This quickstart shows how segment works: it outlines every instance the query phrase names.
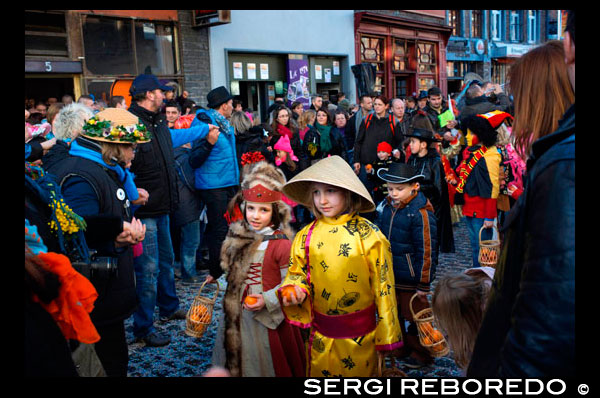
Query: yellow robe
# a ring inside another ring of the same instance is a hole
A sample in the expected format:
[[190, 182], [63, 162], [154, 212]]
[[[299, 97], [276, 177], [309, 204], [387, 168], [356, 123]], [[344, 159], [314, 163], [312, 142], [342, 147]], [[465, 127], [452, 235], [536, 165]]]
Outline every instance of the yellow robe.
[[[310, 264], [310, 286], [308, 286], [305, 247], [306, 238], [312, 223], [303, 228], [295, 237], [292, 247], [288, 273], [281, 286], [293, 284], [302, 287], [308, 295], [302, 305], [294, 305], [282, 308], [287, 321], [295, 325], [311, 329], [307, 350], [307, 377], [341, 376], [346, 377], [371, 377], [377, 369], [377, 350], [386, 351], [400, 347], [402, 339], [397, 310], [390, 243], [376, 225], [357, 215], [346, 214], [333, 218], [323, 217], [317, 221], [311, 235], [309, 248]], [[313, 323], [314, 311], [327, 315], [340, 315], [353, 313], [369, 307], [375, 302], [377, 317], [377, 324], [375, 329], [365, 335], [352, 338], [335, 338], [327, 337], [317, 331]]]

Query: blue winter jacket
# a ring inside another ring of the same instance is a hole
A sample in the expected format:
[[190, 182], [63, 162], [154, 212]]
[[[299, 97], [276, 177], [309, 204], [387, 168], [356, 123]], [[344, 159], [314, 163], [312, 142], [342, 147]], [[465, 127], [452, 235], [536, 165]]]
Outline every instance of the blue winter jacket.
[[419, 192], [404, 208], [393, 208], [389, 197], [384, 201], [385, 205], [377, 220], [377, 224], [390, 242], [393, 256], [393, 268], [396, 286], [402, 290], [414, 291], [416, 289], [426, 292], [430, 290], [430, 284], [434, 279], [437, 266], [438, 253], [437, 236], [437, 225], [433, 207], [423, 193]]
[[234, 128], [228, 123], [228, 130], [220, 129], [221, 133], [215, 145], [208, 143], [206, 139], [208, 132], [207, 124], [209, 123], [218, 126], [210, 110], [202, 109], [198, 110], [190, 128], [181, 130], [195, 131], [199, 129], [203, 130], [199, 138], [193, 143], [192, 150], [190, 157], [190, 163], [193, 168], [195, 163], [199, 164], [199, 167], [195, 168], [195, 188], [203, 190], [221, 188], [239, 185], [239, 178], [240, 174], [237, 162]]

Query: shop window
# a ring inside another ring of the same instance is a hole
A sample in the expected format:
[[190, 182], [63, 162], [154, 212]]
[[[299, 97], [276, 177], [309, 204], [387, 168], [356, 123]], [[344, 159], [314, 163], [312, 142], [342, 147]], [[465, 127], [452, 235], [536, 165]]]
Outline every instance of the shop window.
[[449, 24], [452, 28], [452, 35], [455, 36], [462, 36], [462, 10], [449, 10], [448, 13]]
[[393, 58], [393, 69], [396, 71], [405, 71], [408, 67], [408, 61], [407, 44], [406, 40], [394, 39]]
[[479, 38], [482, 37], [482, 11], [480, 10], [471, 10], [471, 37], [475, 38]]
[[426, 91], [435, 86], [436, 86], [436, 82], [434, 78], [430, 77], [426, 77], [428, 78], [420, 78], [418, 79], [419, 85], [419, 91]]
[[83, 33], [85, 57], [85, 66], [92, 74], [99, 75], [121, 75], [125, 74], [136, 75], [135, 61], [132, 36], [132, 21], [127, 19], [118, 19], [94, 17], [88, 16], [83, 25]]
[[59, 13], [40, 10], [25, 10], [25, 55], [46, 56], [59, 56], [69, 57], [65, 17], [65, 12]]
[[501, 11], [499, 10], [491, 10], [490, 26], [491, 30], [490, 35], [492, 40], [501, 40], [501, 33], [502, 29], [501, 20]]
[[436, 69], [435, 46], [433, 43], [419, 42], [417, 46], [418, 69], [419, 73], [428, 74], [436, 74]]
[[376, 38], [365, 36], [361, 36], [361, 62], [366, 62], [371, 63], [376, 66], [378, 72], [383, 71], [384, 56], [383, 49], [383, 38]]
[[376, 66], [376, 78], [374, 90], [378, 92], [382, 93], [385, 87], [383, 83], [384, 79], [384, 63], [385, 59], [384, 52], [384, 42], [383, 38], [372, 37], [368, 36], [361, 36], [361, 62], [370, 63]]
[[92, 75], [135, 75], [143, 73], [151, 73], [157, 75], [175, 75], [175, 54], [173, 24], [92, 16], [86, 16], [83, 25], [83, 34], [86, 67]]
[[157, 75], [170, 75], [175, 73], [174, 50], [173, 44], [174, 40], [171, 26], [147, 22], [137, 21], [135, 24], [135, 35], [136, 53], [139, 73], [151, 73]]
[[415, 60], [415, 42], [401, 39], [393, 39], [393, 70], [398, 72], [407, 71], [416, 71]]

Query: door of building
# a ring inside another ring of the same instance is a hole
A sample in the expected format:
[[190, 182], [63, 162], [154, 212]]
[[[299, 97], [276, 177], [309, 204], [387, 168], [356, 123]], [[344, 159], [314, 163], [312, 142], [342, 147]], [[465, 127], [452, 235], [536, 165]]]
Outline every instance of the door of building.
[[394, 94], [395, 98], [405, 98], [411, 95], [413, 90], [411, 86], [409, 76], [407, 75], [396, 75], [395, 78], [394, 90]]
[[53, 97], [60, 101], [61, 101], [63, 95], [68, 94], [75, 97], [74, 82], [73, 77], [49, 77], [45, 74], [42, 78], [35, 75], [31, 75], [25, 74], [25, 98], [35, 99], [35, 101], [41, 101], [46, 102], [48, 98]]
[[258, 113], [259, 120], [263, 121], [268, 120], [269, 116], [267, 112], [270, 104], [269, 99], [269, 94], [268, 85], [274, 85], [274, 82], [246, 81], [240, 81], [239, 86], [240, 94], [234, 97], [234, 99], [240, 100], [244, 109], [249, 108]]

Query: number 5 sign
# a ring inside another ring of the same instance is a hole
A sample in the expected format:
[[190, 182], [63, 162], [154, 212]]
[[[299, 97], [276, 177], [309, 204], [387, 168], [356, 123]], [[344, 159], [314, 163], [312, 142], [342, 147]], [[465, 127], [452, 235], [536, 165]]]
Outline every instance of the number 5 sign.
[[47, 72], [51, 72], [52, 70], [52, 65], [50, 61], [46, 61], [45, 64], [45, 71]]

